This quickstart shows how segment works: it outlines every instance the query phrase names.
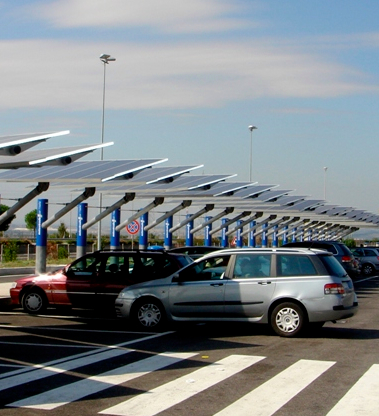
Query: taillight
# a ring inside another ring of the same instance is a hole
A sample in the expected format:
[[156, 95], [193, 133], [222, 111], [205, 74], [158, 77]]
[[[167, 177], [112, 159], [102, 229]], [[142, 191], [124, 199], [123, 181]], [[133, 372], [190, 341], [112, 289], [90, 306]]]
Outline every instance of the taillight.
[[352, 257], [348, 256], [342, 256], [342, 262], [348, 262], [352, 261]]
[[330, 284], [326, 284], [324, 287], [324, 293], [327, 294], [345, 294], [345, 290], [342, 284], [340, 283], [332, 283]]

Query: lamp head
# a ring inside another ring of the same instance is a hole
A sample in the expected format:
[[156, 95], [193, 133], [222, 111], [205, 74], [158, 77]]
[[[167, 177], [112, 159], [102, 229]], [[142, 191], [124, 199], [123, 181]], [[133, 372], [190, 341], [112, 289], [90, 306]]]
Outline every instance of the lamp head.
[[103, 55], [99, 55], [101, 56], [99, 57], [101, 61], [107, 64], [111, 61], [115, 61], [116, 59], [112, 57], [110, 56], [112, 55], [106, 54], [101, 54]]

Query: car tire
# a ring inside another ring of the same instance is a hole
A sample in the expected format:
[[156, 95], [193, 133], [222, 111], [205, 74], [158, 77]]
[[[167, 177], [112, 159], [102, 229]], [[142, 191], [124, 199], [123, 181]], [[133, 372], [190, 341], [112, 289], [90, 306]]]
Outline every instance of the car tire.
[[295, 303], [291, 302], [285, 302], [276, 306], [273, 310], [271, 314], [270, 320], [272, 329], [279, 335], [283, 337], [293, 337], [297, 335], [304, 329], [306, 322], [305, 314], [303, 310], [300, 306]]
[[363, 264], [361, 270], [362, 274], [366, 276], [370, 276], [370, 275], [374, 274], [374, 268], [371, 264], [365, 263], [367, 264]]
[[25, 293], [22, 298], [21, 304], [25, 312], [32, 314], [38, 314], [43, 313], [47, 309], [48, 303], [46, 296], [42, 290], [32, 289]]
[[165, 312], [162, 304], [158, 301], [154, 299], [150, 298], [146, 298], [138, 301], [132, 310], [132, 320], [135, 326], [140, 329], [145, 330], [160, 330], [164, 326], [165, 316]]

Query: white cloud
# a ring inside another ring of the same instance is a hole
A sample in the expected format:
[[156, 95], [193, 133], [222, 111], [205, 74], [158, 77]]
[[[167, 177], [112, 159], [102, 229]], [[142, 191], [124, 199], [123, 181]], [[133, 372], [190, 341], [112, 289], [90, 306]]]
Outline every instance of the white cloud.
[[80, 110], [97, 109], [102, 92], [103, 70], [102, 64], [98, 57], [102, 53], [111, 53], [117, 60], [107, 66], [107, 108], [128, 109], [217, 107], [236, 100], [254, 99], [260, 97], [293, 97], [318, 98], [333, 97], [365, 92], [378, 92], [378, 86], [364, 84], [364, 75], [344, 66], [329, 62], [319, 56], [289, 49], [261, 47], [258, 42], [209, 42], [151, 46], [122, 43], [102, 45], [89, 42], [31, 40], [27, 41], [0, 41], [1, 54], [9, 58], [0, 62], [0, 70], [4, 80], [0, 102], [0, 108], [52, 108]]
[[227, 16], [239, 10], [238, 3], [226, 0], [116, 0], [57, 0], [49, 3], [43, 2], [32, 5], [25, 10], [37, 19], [41, 19], [58, 28], [79, 28], [88, 27], [95, 28], [136, 27], [148, 27], [157, 29], [164, 32], [185, 33], [212, 32], [239, 28], [247, 23], [242, 20]]

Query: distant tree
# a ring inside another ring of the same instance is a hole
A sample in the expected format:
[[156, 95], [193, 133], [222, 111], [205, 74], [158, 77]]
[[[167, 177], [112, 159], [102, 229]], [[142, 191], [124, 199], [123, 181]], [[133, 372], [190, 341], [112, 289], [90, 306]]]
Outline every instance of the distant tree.
[[343, 240], [343, 243], [349, 248], [354, 248], [356, 247], [356, 243], [354, 239], [347, 239]]
[[33, 230], [34, 236], [35, 237], [36, 230], [37, 224], [37, 209], [34, 209], [25, 215], [24, 220], [25, 220], [26, 228], [30, 230]]
[[[14, 215], [12, 216], [1, 224], [0, 225], [0, 232], [3, 232], [8, 230], [11, 223], [16, 217], [16, 215]], [[7, 211], [10, 208], [6, 205], [0, 204], [0, 215]]]
[[68, 233], [66, 225], [62, 222], [61, 222], [57, 230], [57, 236], [60, 238], [64, 238], [68, 237], [69, 233]]

